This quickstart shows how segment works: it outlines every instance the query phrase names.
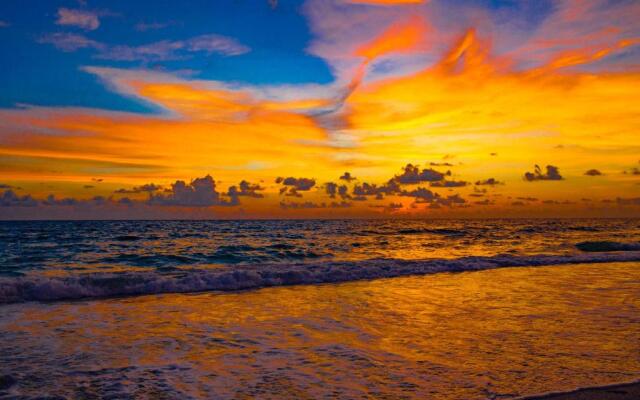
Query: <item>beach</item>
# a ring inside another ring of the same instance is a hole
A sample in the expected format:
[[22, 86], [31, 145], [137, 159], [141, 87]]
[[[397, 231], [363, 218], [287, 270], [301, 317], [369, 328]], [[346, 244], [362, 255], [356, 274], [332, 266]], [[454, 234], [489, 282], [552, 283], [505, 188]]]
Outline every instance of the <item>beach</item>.
[[[0, 321], [0, 375], [11, 375], [16, 382], [3, 396], [19, 395], [26, 399], [47, 395], [65, 398], [92, 397], [189, 399], [222, 398], [402, 398], [473, 399], [516, 398], [636, 380], [640, 370], [640, 347], [640, 263], [626, 262], [494, 269], [482, 271], [436, 274], [334, 284], [289, 286], [227, 293], [167, 294], [96, 300], [44, 303], [33, 302], [3, 305]], [[583, 391], [554, 398], [583, 399]]]

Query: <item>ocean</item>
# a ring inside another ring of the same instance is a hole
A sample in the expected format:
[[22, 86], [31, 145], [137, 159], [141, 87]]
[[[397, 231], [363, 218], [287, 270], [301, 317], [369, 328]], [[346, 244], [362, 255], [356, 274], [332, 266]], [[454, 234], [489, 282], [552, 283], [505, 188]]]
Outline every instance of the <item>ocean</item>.
[[0, 378], [0, 399], [34, 399], [44, 395], [68, 399], [347, 398], [394, 398], [481, 399], [509, 398], [594, 385], [632, 381], [640, 377], [640, 220], [624, 219], [493, 220], [108, 221], [0, 222], [0, 374], [11, 381], [4, 388]]

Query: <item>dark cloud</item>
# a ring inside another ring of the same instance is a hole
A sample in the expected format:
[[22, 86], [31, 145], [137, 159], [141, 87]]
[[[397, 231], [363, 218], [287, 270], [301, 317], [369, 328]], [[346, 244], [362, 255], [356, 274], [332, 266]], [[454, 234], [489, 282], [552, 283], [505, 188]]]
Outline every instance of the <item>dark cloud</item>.
[[417, 202], [422, 203], [429, 203], [435, 200], [441, 196], [423, 187], [419, 187], [415, 189], [410, 191], [404, 191], [399, 195], [407, 197], [413, 197]]
[[5, 190], [0, 197], [0, 207], [34, 207], [38, 205], [38, 202], [29, 195], [19, 196], [14, 191], [10, 190]]
[[297, 192], [304, 191], [309, 191], [314, 187], [316, 183], [315, 179], [308, 178], [282, 177], [278, 177], [275, 182], [284, 186], [280, 190], [280, 194], [284, 194], [286, 196], [299, 197], [303, 196]]
[[442, 180], [444, 181], [440, 181], [430, 182], [430, 186], [433, 187], [451, 188], [456, 187], [462, 187], [467, 186], [468, 182], [464, 181], [448, 181]]
[[451, 176], [451, 171], [444, 172], [440, 172], [433, 169], [420, 169], [418, 165], [408, 164], [403, 169], [403, 173], [392, 178], [395, 181], [400, 184], [416, 184], [424, 182], [435, 182], [444, 180], [446, 176]]
[[92, 178], [91, 180], [95, 182], [102, 182], [103, 180], [103, 178]]
[[314, 187], [316, 182], [315, 179], [305, 178], [300, 178], [288, 177], [286, 178], [277, 178], [276, 183], [280, 183], [286, 186], [291, 186], [300, 191], [307, 191]]
[[440, 163], [436, 162], [432, 162], [431, 161], [430, 166], [436, 166], [441, 167], [445, 166], [449, 167], [453, 167], [454, 165], [448, 162], [444, 162]]
[[229, 201], [221, 198], [220, 193], [216, 191], [216, 186], [215, 182], [211, 176], [208, 175], [204, 177], [195, 179], [188, 184], [180, 180], [172, 184], [170, 191], [165, 194], [155, 194], [151, 191], [148, 204], [153, 205], [176, 206], [197, 207], [222, 206], [234, 206], [239, 204], [237, 198], [233, 198]]
[[325, 184], [325, 190], [327, 195], [332, 199], [338, 196], [343, 200], [350, 199], [351, 197], [348, 192], [349, 188], [345, 185], [339, 185], [333, 182], [329, 182]]
[[492, 186], [504, 184], [504, 183], [499, 181], [494, 178], [488, 178], [488, 179], [476, 181], [475, 184], [476, 185], [488, 185]]
[[566, 205], [575, 204], [575, 203], [568, 200], [561, 201], [555, 200], [546, 200], [542, 201], [543, 204], [552, 205]]
[[551, 165], [546, 165], [546, 173], [542, 173], [542, 171], [539, 165], [535, 165], [535, 169], [534, 172], [526, 172], [524, 175], [524, 179], [527, 181], [550, 180], [561, 180], [564, 178], [560, 175], [558, 167]]
[[263, 198], [264, 196], [263, 194], [258, 192], [266, 189], [258, 184], [253, 184], [243, 179], [236, 188], [236, 186], [231, 186], [228, 190], [228, 194], [231, 199], [243, 196], [246, 197], [259, 198]]
[[128, 206], [132, 206], [136, 203], [134, 201], [127, 197], [124, 197], [118, 200], [119, 205], [120, 204]]
[[599, 170], [595, 169], [588, 169], [584, 174], [588, 176], [598, 176], [603, 175]]
[[398, 194], [402, 192], [398, 183], [395, 179], [392, 179], [386, 183], [381, 185], [371, 184], [364, 182], [360, 184], [355, 185], [352, 192], [355, 197], [361, 199], [365, 196], [375, 196], [376, 199], [382, 199], [386, 195], [391, 195]]
[[13, 187], [13, 186], [6, 184], [4, 184], [0, 183], [0, 189], [12, 189]]
[[83, 188], [86, 189], [92, 189], [96, 187], [92, 185], [91, 185], [83, 185]]
[[140, 186], [136, 186], [131, 189], [124, 189], [124, 188], [116, 190], [114, 193], [123, 194], [127, 194], [148, 193], [158, 191], [162, 189], [162, 187], [158, 185], [152, 183], [150, 184], [145, 184]]
[[539, 200], [538, 198], [530, 197], [517, 197], [517, 200], [520, 200], [530, 202], [534, 202]]
[[386, 212], [391, 212], [389, 213], [395, 212], [405, 207], [403, 205], [402, 203], [396, 203], [392, 202], [387, 205], [371, 205], [368, 207], [373, 208], [379, 208]]
[[521, 201], [515, 201], [510, 204], [513, 206], [525, 206], [525, 203]]
[[354, 180], [356, 180], [356, 178], [352, 176], [350, 172], [346, 172], [341, 176], [339, 178], [340, 180], [344, 180], [348, 182], [350, 182]]
[[280, 202], [280, 207], [283, 209], [312, 209], [335, 208], [348, 208], [352, 206], [352, 203], [346, 202], [345, 201], [339, 202], [332, 202], [328, 204], [324, 202], [318, 203], [309, 201], [305, 202]]
[[68, 198], [56, 199], [54, 195], [50, 194], [46, 199], [42, 201], [42, 205], [47, 206], [72, 206], [76, 205], [80, 202], [79, 201], [73, 198]]
[[467, 201], [458, 194], [453, 194], [455, 195], [451, 195], [444, 198], [440, 197], [436, 199], [436, 203], [440, 205], [447, 206], [451, 207], [450, 206], [463, 204], [467, 203], [465, 202]]

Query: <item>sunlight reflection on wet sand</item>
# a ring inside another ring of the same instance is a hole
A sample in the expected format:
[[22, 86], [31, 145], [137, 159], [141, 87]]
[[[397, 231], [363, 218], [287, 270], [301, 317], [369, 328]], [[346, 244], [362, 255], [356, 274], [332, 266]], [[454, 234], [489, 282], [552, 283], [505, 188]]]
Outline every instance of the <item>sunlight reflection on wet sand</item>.
[[614, 263], [536, 268], [516, 268], [326, 285], [282, 287], [230, 294], [209, 293], [185, 295], [176, 294], [96, 301], [46, 304], [28, 303], [0, 307], [0, 372], [18, 378], [13, 392], [28, 395], [56, 394], [74, 398], [96, 394], [128, 398], [243, 398], [321, 398], [328, 397], [423, 398], [432, 394], [440, 399], [483, 399], [500, 394], [509, 397], [631, 380], [640, 377], [640, 263]]

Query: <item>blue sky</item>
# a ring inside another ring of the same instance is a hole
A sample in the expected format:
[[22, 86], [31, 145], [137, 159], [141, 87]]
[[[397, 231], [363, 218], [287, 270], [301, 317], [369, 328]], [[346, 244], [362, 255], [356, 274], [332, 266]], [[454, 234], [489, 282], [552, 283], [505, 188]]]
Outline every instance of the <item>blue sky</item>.
[[[172, 1], [71, 1], [35, 1], [5, 0], [0, 5], [0, 19], [6, 26], [0, 29], [1, 60], [0, 65], [0, 107], [13, 107], [17, 104], [78, 106], [139, 112], [151, 111], [145, 105], [109, 91], [93, 76], [79, 71], [81, 66], [103, 66], [123, 68], [142, 68], [187, 73], [193, 78], [254, 84], [314, 83], [325, 84], [335, 80], [326, 61], [306, 51], [313, 37], [306, 17], [302, 11], [303, 2], [292, 0], [269, 1], [265, 0], [195, 0], [184, 3]], [[208, 34], [216, 34], [231, 38], [250, 49], [244, 54], [233, 56], [193, 52], [179, 59], [118, 61], [101, 58], [93, 48], [81, 48], [75, 51], [61, 51], [42, 39], [55, 34], [77, 35], [110, 46], [140, 46], [167, 40], [178, 41]], [[525, 29], [533, 29], [553, 9], [551, 0], [529, 1], [503, 0], [454, 0], [449, 2], [452, 7], [471, 6], [489, 10], [499, 19], [513, 19], [515, 14]], [[60, 8], [95, 14], [100, 22], [96, 29], [58, 23]]]
[[[298, 83], [307, 82], [326, 83], [332, 80], [329, 68], [320, 58], [308, 54], [305, 50], [311, 36], [304, 17], [300, 12], [300, 2], [282, 1], [274, 8], [266, 1], [235, 0], [231, 1], [189, 1], [188, 7], [174, 1], [93, 1], [85, 5], [72, 1], [31, 1], [28, 8], [24, 6], [24, 1], [8, 0], [0, 4], [0, 19], [9, 25], [0, 30], [0, 44], [3, 49], [0, 65], [0, 84], [3, 88], [0, 98], [0, 107], [10, 107], [17, 103], [79, 106], [143, 112], [144, 106], [108, 91], [95, 77], [79, 71], [79, 67], [85, 65], [128, 68], [137, 67], [173, 71], [186, 71], [196, 78], [257, 84]], [[123, 45], [138, 46], [165, 40], [184, 40], [201, 35], [214, 34], [230, 37], [249, 48], [248, 52], [235, 56], [199, 53], [186, 54], [183, 58], [158, 61], [149, 60], [115, 61], [96, 58], [96, 51], [90, 47], [64, 53], [48, 43], [40, 43], [42, 37], [55, 33], [67, 33], [81, 35], [92, 40], [112, 46]], [[99, 24], [98, 29], [85, 29], [77, 26], [56, 24], [60, 7], [98, 14]]]

